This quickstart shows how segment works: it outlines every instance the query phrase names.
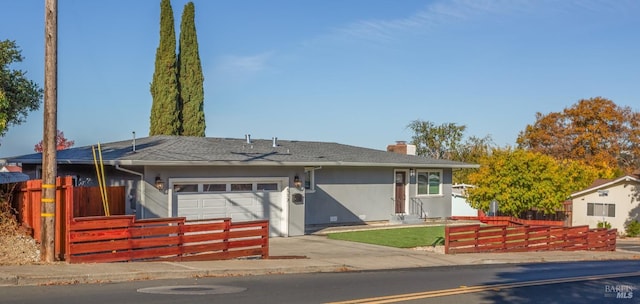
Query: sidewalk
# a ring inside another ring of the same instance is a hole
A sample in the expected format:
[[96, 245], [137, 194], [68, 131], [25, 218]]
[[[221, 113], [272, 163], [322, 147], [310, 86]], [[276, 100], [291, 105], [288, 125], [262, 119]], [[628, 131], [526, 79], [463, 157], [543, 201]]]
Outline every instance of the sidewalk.
[[620, 250], [613, 252], [597, 252], [591, 251], [569, 252], [489, 253], [447, 255], [424, 250], [394, 248], [343, 241], [330, 240], [320, 235], [308, 235], [304, 236], [270, 239], [270, 252], [273, 259], [261, 260], [255, 259], [199, 262], [146, 262], [95, 264], [71, 264], [59, 263], [46, 265], [0, 266], [0, 286], [44, 285], [121, 282], [135, 280], [172, 279], [183, 278], [300, 273], [357, 271], [462, 265], [575, 261], [640, 259], [640, 253], [636, 252]]

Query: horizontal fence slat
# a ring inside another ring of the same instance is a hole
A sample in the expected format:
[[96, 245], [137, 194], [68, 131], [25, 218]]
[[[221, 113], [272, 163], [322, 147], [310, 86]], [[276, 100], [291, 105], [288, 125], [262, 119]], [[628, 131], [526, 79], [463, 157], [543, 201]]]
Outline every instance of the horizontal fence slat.
[[132, 249], [137, 249], [154, 247], [165, 246], [175, 246], [180, 245], [180, 236], [169, 236], [167, 237], [146, 238], [134, 239], [130, 240]]
[[462, 232], [467, 233], [472, 230], [480, 228], [480, 225], [465, 225], [463, 226], [448, 226], [449, 231], [451, 234], [455, 234], [457, 232]]
[[252, 221], [232, 223], [231, 226], [232, 229], [237, 228], [247, 228], [260, 227], [265, 228], [263, 227], [268, 227], [270, 221], [266, 220], [255, 220], [257, 221]]
[[71, 243], [86, 242], [90, 242], [106, 240], [125, 239], [129, 237], [128, 229], [124, 228], [118, 228], [116, 229], [99, 230], [73, 231], [69, 232], [69, 240]]
[[253, 230], [243, 230], [237, 231], [233, 230], [229, 232], [229, 239], [239, 238], [250, 237], [260, 237], [265, 236], [268, 234], [262, 229], [257, 229]]
[[182, 246], [183, 254], [193, 254], [217, 251], [227, 250], [230, 242], [211, 242], [213, 243], [198, 244], [190, 245], [186, 245]]
[[229, 248], [238, 248], [247, 247], [260, 246], [264, 246], [265, 244], [265, 240], [263, 239], [251, 239], [253, 240], [248, 240], [230, 241], [229, 244]]
[[228, 239], [228, 234], [224, 232], [216, 232], [212, 233], [204, 233], [196, 234], [184, 235], [183, 238], [183, 243], [195, 243], [200, 242], [215, 241], [219, 241], [223, 240]]
[[183, 223], [187, 220], [186, 219], [185, 217], [178, 217], [174, 218], [165, 218], [143, 219], [139, 219], [135, 221], [135, 226], [154, 225], [166, 224], [173, 223]]
[[70, 244], [71, 251], [75, 254], [81, 254], [101, 252], [124, 250], [128, 250], [131, 248], [129, 240], [120, 240], [116, 241], [102, 242], [97, 242]]
[[111, 217], [97, 217], [77, 218], [72, 221], [71, 227], [69, 227], [69, 231], [100, 229], [113, 228], [128, 227], [132, 224], [134, 220], [134, 216], [113, 216]]
[[132, 237], [151, 237], [160, 235], [177, 234], [181, 233], [181, 230], [179, 226], [158, 226], [156, 227], [136, 227], [130, 228], [130, 232]]

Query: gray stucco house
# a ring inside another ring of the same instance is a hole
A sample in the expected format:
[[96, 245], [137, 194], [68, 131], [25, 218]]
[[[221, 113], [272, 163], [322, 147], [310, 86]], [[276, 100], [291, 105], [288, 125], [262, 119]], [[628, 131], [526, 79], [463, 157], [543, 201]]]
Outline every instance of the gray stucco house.
[[[182, 216], [192, 219], [230, 217], [235, 221], [269, 219], [271, 236], [289, 236], [304, 235], [305, 229], [319, 225], [347, 224], [377, 221], [393, 221], [410, 217], [421, 218], [451, 217], [451, 196], [452, 170], [459, 168], [478, 168], [474, 164], [432, 159], [335, 143], [286, 140], [252, 140], [248, 134], [244, 139], [167, 136], [157, 136], [100, 144], [107, 184], [111, 186], [125, 186], [127, 195], [127, 213], [134, 214], [139, 218], [153, 218]], [[97, 186], [92, 145], [57, 151], [58, 176], [74, 176], [78, 186]], [[1, 159], [6, 163], [20, 163], [24, 172], [32, 178], [40, 178], [42, 155], [38, 153]]]

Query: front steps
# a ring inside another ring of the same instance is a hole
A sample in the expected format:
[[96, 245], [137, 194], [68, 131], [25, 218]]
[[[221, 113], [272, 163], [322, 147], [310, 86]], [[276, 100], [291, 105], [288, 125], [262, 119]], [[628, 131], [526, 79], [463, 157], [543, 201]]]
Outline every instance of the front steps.
[[389, 221], [390, 224], [419, 224], [424, 222], [424, 219], [421, 219], [418, 215], [408, 214], [392, 214]]

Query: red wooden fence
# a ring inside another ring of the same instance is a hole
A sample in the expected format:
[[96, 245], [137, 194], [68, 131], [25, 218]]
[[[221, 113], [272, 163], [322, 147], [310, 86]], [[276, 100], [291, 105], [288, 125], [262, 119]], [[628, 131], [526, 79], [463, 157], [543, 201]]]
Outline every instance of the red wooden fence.
[[587, 226], [565, 227], [539, 226], [535, 227], [529, 226], [512, 227], [504, 226], [491, 226], [467, 225], [465, 226], [446, 226], [445, 231], [445, 253], [509, 252], [540, 251], [565, 250], [563, 251], [581, 250], [614, 251], [616, 246], [617, 229], [591, 229]]
[[[187, 221], [183, 218], [175, 218], [136, 220], [134, 216], [120, 215], [124, 213], [125, 187], [109, 187], [109, 201], [112, 217], [86, 215], [103, 215], [101, 198], [97, 187], [73, 187], [72, 177], [60, 177], [56, 179], [55, 255], [59, 258], [71, 263], [125, 261], [168, 260], [201, 260], [228, 259], [242, 257], [269, 257], [268, 245], [269, 227], [268, 220], [248, 222], [232, 223], [230, 219], [218, 219], [198, 221]], [[24, 183], [20, 193], [16, 196], [17, 208], [21, 224], [32, 229], [33, 236], [37, 241], [41, 240], [40, 206], [41, 198], [41, 180], [32, 180]]]
[[67, 255], [66, 260], [71, 263], [168, 260], [177, 261], [215, 260], [254, 256], [268, 258], [268, 220], [234, 223], [228, 218], [223, 219], [192, 221], [185, 221], [185, 218], [176, 218], [135, 220], [133, 216], [112, 216], [110, 217], [95, 217], [74, 219], [69, 226]]
[[526, 225], [533, 226], [553, 226], [560, 227], [564, 226], [564, 221], [540, 220], [531, 220], [521, 219], [513, 217], [507, 216], [452, 216], [451, 219], [456, 220], [477, 220], [481, 222], [489, 225], [498, 226], [505, 226], [514, 227]]
[[[54, 239], [55, 249], [55, 255], [60, 258], [64, 257], [65, 251], [67, 217], [74, 217], [97, 216], [104, 215], [102, 200], [99, 187], [73, 187], [73, 180], [74, 179], [70, 176], [56, 178], [56, 202], [55, 235]], [[14, 203], [14, 207], [17, 211], [19, 223], [30, 230], [34, 239], [39, 242], [41, 241], [41, 212], [42, 180], [30, 180], [22, 183], [15, 197]], [[122, 185], [117, 187], [107, 187], [107, 193], [109, 201], [110, 214], [114, 215], [121, 215], [125, 214], [125, 189]], [[69, 211], [73, 209], [73, 214]]]
[[[16, 208], [20, 224], [31, 230], [33, 238], [39, 243], [41, 240], [41, 214], [42, 180], [30, 180], [21, 184], [20, 190], [14, 198], [14, 207]], [[67, 211], [66, 208], [73, 201], [73, 181], [71, 177], [58, 177], [56, 180], [56, 208], [54, 245], [55, 247], [55, 256], [60, 257], [64, 254], [66, 225], [65, 216]]]

